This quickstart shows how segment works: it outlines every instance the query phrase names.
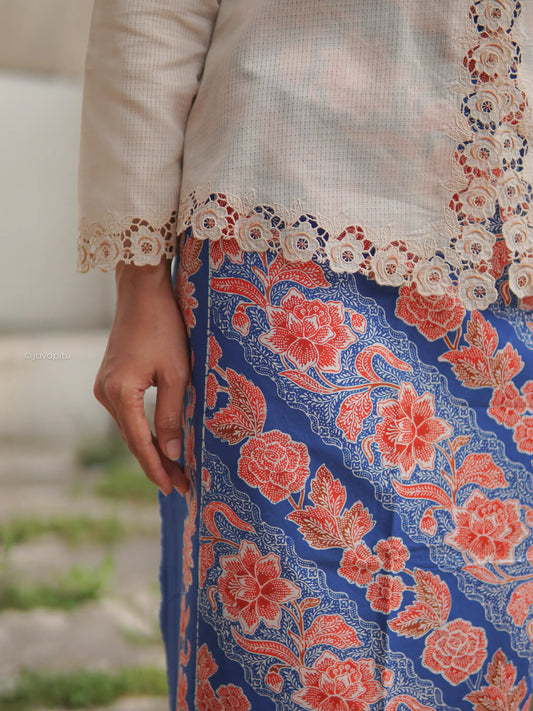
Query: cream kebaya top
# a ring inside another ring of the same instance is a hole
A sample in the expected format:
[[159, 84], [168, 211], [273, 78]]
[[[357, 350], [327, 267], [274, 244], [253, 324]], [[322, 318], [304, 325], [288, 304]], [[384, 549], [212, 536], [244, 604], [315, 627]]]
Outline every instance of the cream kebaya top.
[[510, 288], [522, 299], [533, 296], [533, 212], [528, 141], [533, 129], [527, 97], [533, 78], [533, 44], [525, 34], [533, 24], [533, 7], [517, 0], [96, 0], [87, 58], [81, 144], [79, 269], [113, 269], [117, 263], [152, 264], [174, 255], [176, 235], [189, 228], [198, 239], [236, 239], [244, 250], [281, 250], [290, 261], [320, 260], [338, 272], [362, 272], [382, 284], [398, 286], [415, 280], [419, 292], [428, 295], [455, 289], [467, 308], [483, 308], [496, 299], [495, 265], [510, 260]]

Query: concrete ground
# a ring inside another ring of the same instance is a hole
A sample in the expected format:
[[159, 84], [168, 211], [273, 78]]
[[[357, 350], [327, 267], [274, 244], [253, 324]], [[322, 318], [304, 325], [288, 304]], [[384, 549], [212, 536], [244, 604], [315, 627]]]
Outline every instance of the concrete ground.
[[[22, 669], [53, 673], [77, 669], [112, 670], [143, 665], [165, 668], [164, 652], [158, 628], [159, 593], [157, 584], [160, 553], [159, 519], [155, 489], [153, 505], [106, 501], [91, 495], [87, 473], [80, 470], [74, 458], [72, 446], [31, 447], [3, 442], [0, 448], [0, 525], [23, 515], [45, 518], [58, 514], [83, 514], [99, 517], [112, 513], [126, 522], [135, 520], [138, 530], [110, 548], [94, 544], [72, 547], [53, 535], [39, 537], [3, 552], [8, 579], [30, 583], [41, 581], [76, 565], [99, 566], [107, 555], [114, 561], [107, 593], [100, 600], [82, 605], [69, 612], [49, 609], [33, 609], [26, 612], [7, 610], [0, 612], [0, 690], [12, 687]], [[121, 700], [106, 711], [163, 711], [168, 708], [167, 700], [158, 698], [130, 698]]]

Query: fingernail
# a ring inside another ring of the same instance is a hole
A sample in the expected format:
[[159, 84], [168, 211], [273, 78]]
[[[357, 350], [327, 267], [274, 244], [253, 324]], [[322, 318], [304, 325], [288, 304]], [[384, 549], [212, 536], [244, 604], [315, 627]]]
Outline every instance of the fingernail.
[[176, 459], [179, 457], [181, 449], [181, 443], [179, 439], [174, 439], [169, 441], [166, 446], [166, 450], [168, 458], [172, 459]]

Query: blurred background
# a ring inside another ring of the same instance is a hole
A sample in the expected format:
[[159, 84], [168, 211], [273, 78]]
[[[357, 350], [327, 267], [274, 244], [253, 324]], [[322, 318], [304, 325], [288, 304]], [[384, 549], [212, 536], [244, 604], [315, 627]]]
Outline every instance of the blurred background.
[[163, 646], [158, 628], [159, 521], [156, 494], [116, 437], [110, 419], [92, 397], [92, 383], [102, 355], [113, 308], [113, 275], [100, 273], [76, 274], [76, 187], [83, 67], [93, 0], [0, 0], [0, 192], [2, 257], [0, 261], [0, 708], [4, 711], [79, 708], [112, 709], [116, 711], [158, 711], [166, 708]]

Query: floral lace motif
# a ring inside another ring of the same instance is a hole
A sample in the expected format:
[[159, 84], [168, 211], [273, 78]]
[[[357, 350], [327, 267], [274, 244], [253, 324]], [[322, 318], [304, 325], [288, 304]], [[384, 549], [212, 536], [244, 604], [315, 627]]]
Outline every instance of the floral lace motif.
[[84, 273], [95, 267], [105, 271], [113, 270], [120, 261], [138, 266], [147, 265], [157, 265], [163, 257], [170, 259], [175, 255], [177, 212], [173, 211], [161, 216], [147, 215], [143, 218], [130, 217], [118, 218], [110, 213], [106, 224], [82, 222], [78, 242], [78, 258], [77, 267], [79, 271]]
[[[465, 51], [460, 77], [451, 90], [460, 96], [460, 107], [452, 137], [456, 144], [448, 189], [452, 194], [441, 225], [436, 225], [432, 236], [407, 238], [394, 234], [390, 227], [380, 233], [364, 225], [346, 225], [340, 221], [305, 212], [297, 203], [293, 207], [257, 203], [254, 190], [243, 196], [233, 196], [210, 188], [196, 189], [182, 202], [177, 221], [178, 234], [190, 227], [194, 236], [202, 240], [234, 240], [243, 251], [281, 251], [290, 262], [314, 260], [328, 264], [334, 272], [359, 272], [383, 285], [397, 286], [413, 283], [422, 296], [456, 295], [467, 309], [482, 309], [498, 299], [494, 281], [509, 263], [509, 287], [520, 300], [533, 296], [533, 217], [530, 213], [533, 188], [524, 176], [524, 164], [533, 127], [527, 98], [517, 81], [521, 57], [517, 24], [522, 10], [520, 0], [466, 0], [468, 9], [466, 32], [459, 42]], [[80, 238], [80, 267], [83, 272], [92, 266], [111, 270], [120, 259], [133, 264], [153, 264], [174, 254], [173, 231], [175, 217], [157, 221], [146, 219], [128, 220], [110, 233], [98, 224]]]

